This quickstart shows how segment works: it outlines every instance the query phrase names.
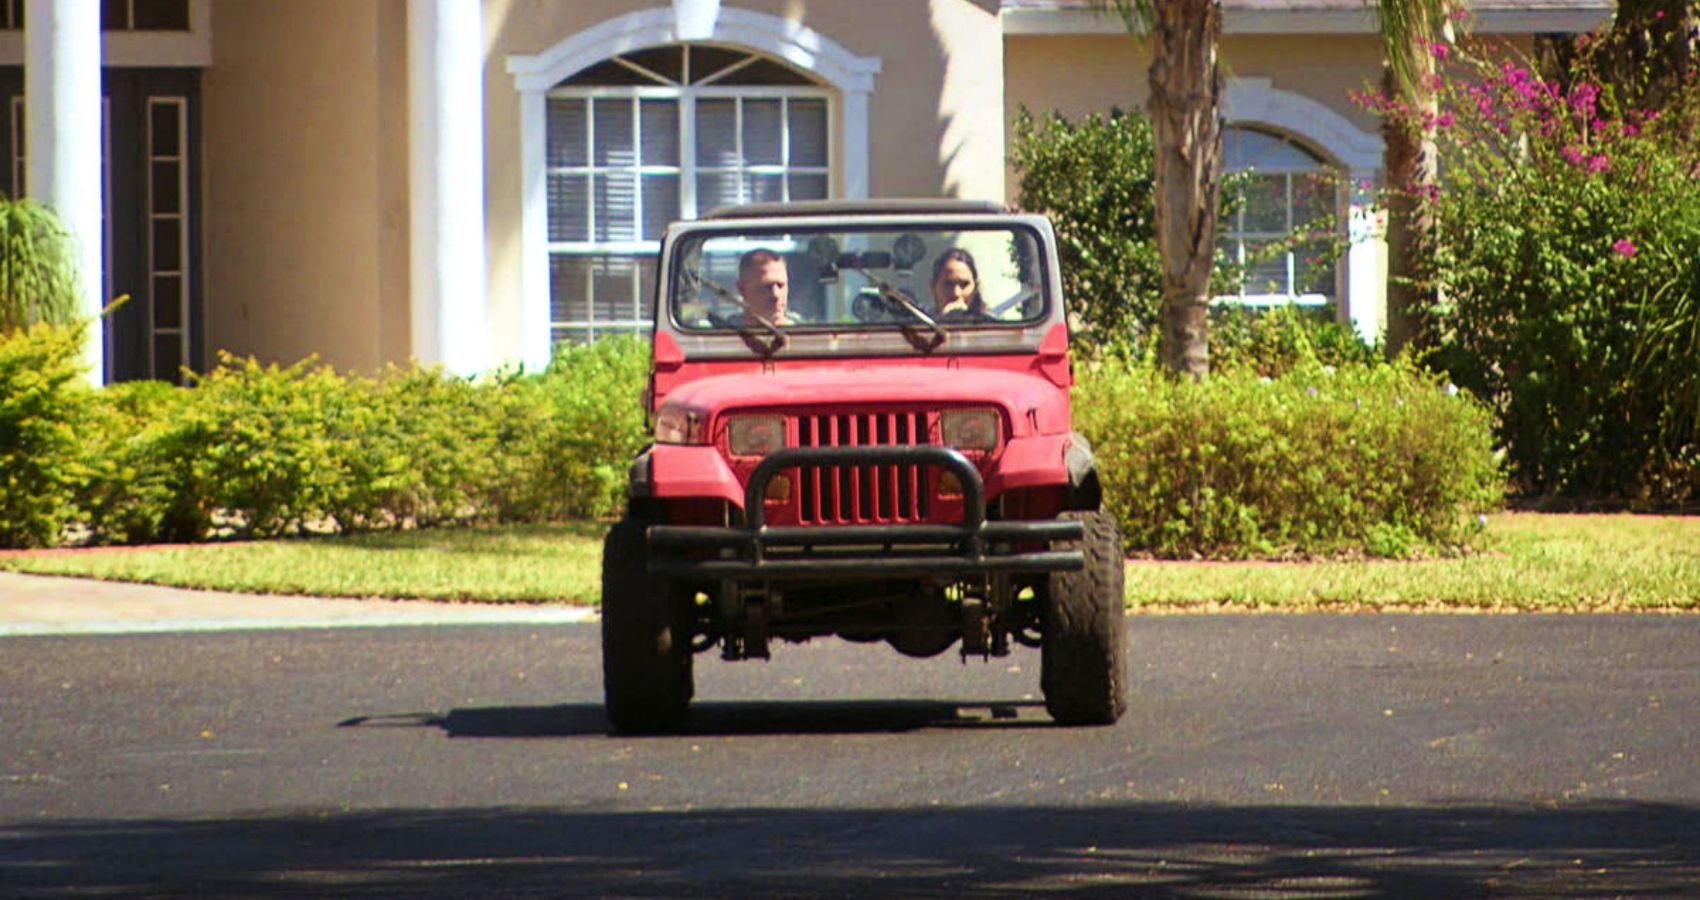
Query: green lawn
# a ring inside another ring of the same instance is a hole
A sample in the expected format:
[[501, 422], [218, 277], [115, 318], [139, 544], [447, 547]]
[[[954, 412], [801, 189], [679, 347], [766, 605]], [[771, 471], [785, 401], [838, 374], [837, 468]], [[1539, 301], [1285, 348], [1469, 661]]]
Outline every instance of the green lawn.
[[[1305, 563], [1181, 563], [1133, 561], [1128, 568], [1128, 599], [1134, 611], [1231, 610], [1467, 610], [1648, 611], [1700, 610], [1700, 518], [1502, 514], [1491, 519], [1484, 553], [1469, 558], [1412, 562], [1368, 561]], [[26, 554], [0, 557], [0, 569], [246, 592], [524, 602], [597, 603], [601, 523], [572, 523], [564, 525], [430, 531], [281, 541]]]

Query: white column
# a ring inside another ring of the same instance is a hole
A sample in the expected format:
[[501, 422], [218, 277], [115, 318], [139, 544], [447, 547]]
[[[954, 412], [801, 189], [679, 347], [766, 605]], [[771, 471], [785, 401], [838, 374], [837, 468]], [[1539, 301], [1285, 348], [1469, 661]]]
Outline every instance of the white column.
[[1375, 204], [1375, 188], [1379, 173], [1370, 169], [1355, 169], [1350, 171], [1348, 222], [1349, 241], [1346, 256], [1346, 300], [1343, 311], [1364, 340], [1373, 341], [1381, 337], [1385, 324], [1387, 250], [1382, 212]]
[[53, 208], [76, 238], [83, 314], [92, 320], [83, 353], [91, 381], [98, 386], [105, 381], [104, 327], [99, 317], [103, 304], [102, 118], [100, 4], [94, 1], [29, 0], [26, 7], [25, 66], [26, 116], [26, 187], [29, 196]]
[[408, 0], [408, 65], [410, 140], [410, 225], [412, 353], [423, 364], [440, 363], [457, 375], [473, 375], [487, 370], [490, 353], [485, 256], [484, 202], [482, 10], [480, 0]]

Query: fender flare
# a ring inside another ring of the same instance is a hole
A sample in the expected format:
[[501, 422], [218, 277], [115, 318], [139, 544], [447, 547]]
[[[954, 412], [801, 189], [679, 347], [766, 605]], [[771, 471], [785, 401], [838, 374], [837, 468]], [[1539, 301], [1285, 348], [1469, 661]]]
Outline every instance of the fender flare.
[[1071, 432], [1069, 445], [1064, 454], [1069, 480], [1069, 492], [1067, 508], [1073, 510], [1093, 511], [1102, 508], [1103, 492], [1094, 454], [1087, 439], [1077, 432]]

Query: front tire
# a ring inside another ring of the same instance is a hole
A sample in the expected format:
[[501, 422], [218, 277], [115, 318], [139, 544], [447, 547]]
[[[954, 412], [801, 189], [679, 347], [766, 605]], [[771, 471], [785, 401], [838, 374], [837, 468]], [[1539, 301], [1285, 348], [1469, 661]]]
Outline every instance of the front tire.
[[1054, 573], [1048, 576], [1042, 614], [1042, 685], [1046, 708], [1055, 721], [1063, 725], [1110, 725], [1126, 711], [1128, 686], [1124, 588], [1124, 561], [1120, 531], [1114, 519], [1103, 511], [1063, 514], [1083, 521], [1085, 534], [1080, 546], [1086, 559], [1081, 571]]
[[693, 598], [684, 594], [673, 580], [646, 572], [646, 523], [625, 518], [612, 527], [604, 542], [602, 580], [602, 639], [605, 711], [612, 734], [641, 734], [673, 731], [682, 724], [694, 691], [691, 644], [694, 619]]

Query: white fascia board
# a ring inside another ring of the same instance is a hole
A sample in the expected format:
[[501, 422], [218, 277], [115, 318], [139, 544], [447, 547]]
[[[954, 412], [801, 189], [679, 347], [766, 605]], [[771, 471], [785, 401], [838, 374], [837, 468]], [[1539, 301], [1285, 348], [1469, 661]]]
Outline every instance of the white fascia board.
[[[1225, 35], [1374, 34], [1378, 30], [1372, 8], [1357, 9], [1273, 11], [1228, 9], [1224, 12], [1223, 29]], [[1543, 11], [1491, 10], [1475, 13], [1469, 30], [1483, 34], [1583, 33], [1611, 20], [1613, 6], [1604, 4], [1589, 7]], [[1126, 33], [1122, 21], [1116, 16], [1082, 8], [1068, 9], [1006, 9], [999, 14], [1005, 36], [1120, 35]]]

